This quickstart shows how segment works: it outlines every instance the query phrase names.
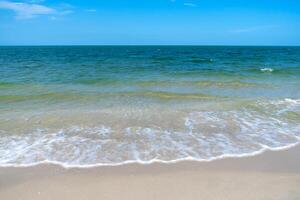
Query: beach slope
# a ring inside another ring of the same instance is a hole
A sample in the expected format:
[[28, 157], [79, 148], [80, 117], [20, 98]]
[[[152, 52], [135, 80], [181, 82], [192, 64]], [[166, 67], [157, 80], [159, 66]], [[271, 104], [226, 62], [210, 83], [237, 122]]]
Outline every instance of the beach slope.
[[24, 200], [51, 199], [71, 199], [75, 200], [90, 199], [128, 199], [132, 200], [149, 199], [160, 199], [169, 200], [183, 199], [228, 200], [238, 200], [242, 199], [247, 200], [300, 200], [300, 147], [298, 146], [288, 150], [278, 151], [273, 152], [269, 151], [257, 156], [241, 158], [230, 158], [209, 162], [183, 162], [172, 164], [163, 164], [139, 165], [135, 164], [113, 167], [101, 167], [85, 169], [64, 169], [58, 166], [48, 165], [43, 165], [25, 168], [0, 168], [0, 195], [1, 199], [10, 200], [16, 200], [20, 199]]

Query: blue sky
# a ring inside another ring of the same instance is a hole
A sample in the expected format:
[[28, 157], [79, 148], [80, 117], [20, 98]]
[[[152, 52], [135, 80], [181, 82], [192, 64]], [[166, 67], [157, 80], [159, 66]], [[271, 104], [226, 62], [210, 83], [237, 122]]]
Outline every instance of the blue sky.
[[160, 44], [165, 45], [169, 44], [204, 45], [300, 45], [300, 0], [146, 0], [96, 0], [92, 1], [74, 0], [19, 0], [15, 1], [7, 0], [0, 0], [0, 45], [53, 45], [57, 44], [66, 45], [92, 45], [111, 44], [115, 45], [138, 44]]

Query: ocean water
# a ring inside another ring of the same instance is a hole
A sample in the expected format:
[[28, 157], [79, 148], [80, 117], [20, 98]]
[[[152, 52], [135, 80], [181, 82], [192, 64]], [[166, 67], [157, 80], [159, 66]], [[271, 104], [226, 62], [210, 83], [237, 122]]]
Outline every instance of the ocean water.
[[30, 46], [26, 47], [0, 47], [0, 166], [29, 166], [41, 163], [53, 163], [68, 167], [88, 167], [100, 165], [117, 165], [128, 163], [176, 162], [182, 160], [208, 161], [229, 156], [236, 157], [254, 155], [268, 149], [277, 150], [296, 145], [300, 142], [300, 47], [256, 47], [168, 46]]

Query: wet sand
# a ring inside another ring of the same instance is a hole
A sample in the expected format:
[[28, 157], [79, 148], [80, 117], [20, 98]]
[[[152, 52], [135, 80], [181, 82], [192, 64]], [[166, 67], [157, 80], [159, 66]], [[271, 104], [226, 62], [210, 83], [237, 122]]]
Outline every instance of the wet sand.
[[99, 167], [87, 169], [65, 169], [61, 167], [52, 165], [43, 165], [25, 168], [15, 168], [9, 167], [0, 169], [0, 200], [36, 200], [41, 199], [45, 200], [49, 199], [64, 200], [69, 199], [76, 200], [89, 199], [87, 200], [100, 199], [126, 199], [130, 200], [151, 199], [174, 200], [178, 199], [231, 200], [300, 200], [300, 146], [287, 150], [271, 152], [269, 151], [257, 156], [241, 158], [230, 158], [209, 162], [183, 162], [172, 164], [158, 164], [145, 165], [131, 164], [122, 166], [110, 167]]

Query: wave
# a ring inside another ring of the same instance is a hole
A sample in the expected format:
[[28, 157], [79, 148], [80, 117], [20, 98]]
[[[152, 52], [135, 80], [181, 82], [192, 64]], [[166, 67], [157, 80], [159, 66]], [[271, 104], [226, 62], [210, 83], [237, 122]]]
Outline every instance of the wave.
[[276, 148], [272, 148], [265, 146], [259, 150], [248, 154], [225, 154], [221, 156], [213, 157], [209, 159], [198, 159], [193, 157], [189, 157], [178, 159], [167, 161], [158, 159], [148, 160], [150, 161], [132, 160], [128, 160], [123, 162], [106, 164], [102, 163], [93, 164], [89, 165], [88, 164], [84, 165], [72, 165], [61, 162], [46, 160], [38, 162], [27, 164], [0, 164], [0, 167], [13, 167], [17, 168], [32, 167], [45, 164], [50, 164], [60, 166], [66, 169], [75, 169], [73, 168], [81, 169], [85, 169], [92, 168], [109, 166], [111, 167], [115, 166], [119, 166], [131, 164], [137, 164], [148, 165], [156, 163], [171, 164], [172, 164], [185, 161], [208, 162], [210, 162], [227, 158], [236, 158], [251, 157], [259, 155], [264, 153], [267, 151], [278, 151], [287, 150], [294, 147], [298, 146], [300, 142], [292, 144], [285, 146]]
[[176, 59], [176, 57], [168, 56], [154, 56], [151, 58], [154, 62], [154, 63], [158, 62], [159, 63], [163, 61], [175, 61]]
[[87, 92], [71, 92], [67, 91], [63, 92], [52, 92], [37, 94], [35, 93], [31, 95], [0, 95], [0, 102], [9, 102], [7, 103], [35, 100], [45, 100], [62, 101], [67, 100], [71, 101], [72, 100], [76, 101], [81, 100], [96, 100], [115, 97], [138, 97], [153, 98], [165, 100], [174, 100], [183, 99], [187, 100], [200, 99], [215, 99], [220, 97], [211, 95], [198, 93], [179, 93], [171, 92], [157, 91], [145, 90], [145, 91], [111, 92], [85, 93]]
[[164, 81], [145, 81], [135, 82], [134, 84], [138, 86], [144, 87], [159, 86], [181, 86], [200, 87], [208, 87], [227, 88], [264, 88], [264, 87], [268, 88], [273, 87], [268, 84], [257, 83], [242, 81], [227, 81], [199, 80], [192, 81], [184, 80], [178, 81], [172, 80]]
[[273, 72], [275, 70], [271, 68], [263, 68], [261, 69], [260, 70], [260, 71], [265, 72]]
[[195, 57], [190, 60], [189, 61], [193, 63], [207, 63], [208, 64], [213, 62], [213, 59], [199, 58]]
[[[56, 127], [49, 128], [41, 127], [29, 132], [14, 134], [7, 130], [0, 131], [0, 166], [30, 166], [45, 163], [52, 163], [61, 165], [68, 168], [75, 167], [112, 166], [133, 163], [150, 164], [154, 162], [171, 163], [185, 160], [210, 161], [227, 157], [240, 157], [256, 155], [267, 150], [280, 150], [297, 145], [300, 141], [300, 99], [282, 99], [284, 100], [258, 101], [242, 108], [233, 108], [229, 110], [214, 110], [210, 111], [196, 110], [180, 115], [181, 129], [173, 126], [164, 127], [150, 126], [122, 126], [118, 123], [116, 127], [104, 125], [95, 126], [85, 125], [78, 125], [60, 128]], [[296, 113], [296, 117], [291, 113]]]
[[0, 88], [3, 89], [7, 88], [11, 88], [21, 85], [21, 84], [14, 83], [8, 82], [0, 82]]

